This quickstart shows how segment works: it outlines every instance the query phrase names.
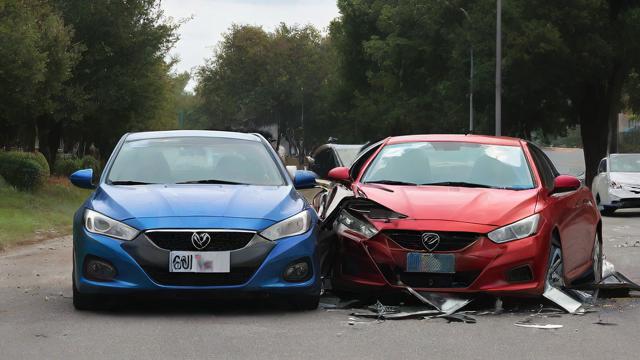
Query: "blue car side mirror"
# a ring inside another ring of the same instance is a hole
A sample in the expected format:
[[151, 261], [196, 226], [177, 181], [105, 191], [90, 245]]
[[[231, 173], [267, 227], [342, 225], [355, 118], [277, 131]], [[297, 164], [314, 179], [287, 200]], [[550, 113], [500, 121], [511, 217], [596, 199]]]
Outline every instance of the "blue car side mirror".
[[306, 170], [297, 170], [293, 180], [295, 189], [307, 189], [312, 188], [316, 186], [316, 180], [318, 177], [314, 172]]
[[93, 189], [96, 187], [93, 183], [93, 169], [83, 169], [77, 171], [70, 175], [69, 179], [70, 179], [71, 183], [78, 187], [88, 189]]

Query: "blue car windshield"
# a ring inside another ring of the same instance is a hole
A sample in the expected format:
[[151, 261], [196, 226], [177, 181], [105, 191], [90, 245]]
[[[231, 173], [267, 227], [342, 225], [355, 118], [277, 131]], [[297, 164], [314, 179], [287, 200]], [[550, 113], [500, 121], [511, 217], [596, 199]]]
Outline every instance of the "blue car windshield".
[[534, 188], [531, 172], [521, 147], [517, 146], [504, 146], [459, 142], [412, 142], [389, 145], [384, 147], [370, 165], [363, 178], [364, 183], [381, 183], [403, 185], [424, 185], [477, 187], [521, 190]]
[[118, 153], [108, 174], [107, 183], [127, 185], [144, 184], [165, 184], [188, 183], [217, 184], [241, 184], [271, 186], [278, 186], [286, 183], [274, 159], [262, 142], [227, 138], [205, 137], [175, 137], [137, 140], [125, 142]]

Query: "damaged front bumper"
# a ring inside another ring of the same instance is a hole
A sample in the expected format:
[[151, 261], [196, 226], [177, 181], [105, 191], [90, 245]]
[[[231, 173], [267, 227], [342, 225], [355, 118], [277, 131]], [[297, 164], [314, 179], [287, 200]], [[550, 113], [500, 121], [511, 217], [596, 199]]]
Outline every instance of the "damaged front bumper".
[[[354, 291], [396, 291], [410, 287], [418, 291], [457, 293], [490, 293], [496, 295], [523, 296], [541, 296], [545, 289], [545, 279], [550, 242], [548, 237], [551, 232], [542, 225], [537, 235], [503, 244], [495, 244], [484, 235], [493, 230], [492, 226], [446, 221], [397, 219], [392, 222], [375, 223], [380, 231], [368, 240], [346, 231], [338, 231], [338, 252], [334, 272], [333, 286]], [[453, 271], [433, 272], [416, 271], [408, 266], [408, 259], [424, 255], [437, 261], [439, 254], [453, 260]], [[421, 236], [426, 233], [438, 234], [440, 239], [439, 247], [446, 251], [439, 251], [438, 247], [430, 251], [426, 249]]]

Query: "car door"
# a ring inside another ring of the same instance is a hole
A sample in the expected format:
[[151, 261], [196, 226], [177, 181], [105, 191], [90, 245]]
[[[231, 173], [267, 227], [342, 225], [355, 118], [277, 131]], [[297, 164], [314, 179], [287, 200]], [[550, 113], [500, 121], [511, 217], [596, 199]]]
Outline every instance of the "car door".
[[547, 221], [552, 221], [559, 232], [563, 256], [563, 263], [565, 278], [570, 281], [581, 275], [591, 262], [591, 253], [593, 249], [593, 241], [595, 236], [597, 217], [593, 210], [593, 198], [589, 189], [584, 186], [574, 191], [559, 193], [552, 193], [554, 179], [560, 175], [551, 161], [536, 145], [529, 144], [530, 151], [543, 180], [543, 184], [546, 190], [542, 196], [547, 206], [543, 211]]
[[597, 174], [594, 178], [592, 185], [592, 190], [594, 198], [600, 198], [601, 202], [608, 203], [608, 187], [609, 185], [607, 179], [607, 158], [603, 158], [600, 162], [598, 167]]

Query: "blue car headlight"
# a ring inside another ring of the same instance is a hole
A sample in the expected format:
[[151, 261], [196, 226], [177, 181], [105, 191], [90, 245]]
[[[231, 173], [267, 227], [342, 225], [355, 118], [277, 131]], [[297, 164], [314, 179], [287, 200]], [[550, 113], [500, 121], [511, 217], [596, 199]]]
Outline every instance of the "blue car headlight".
[[308, 209], [279, 222], [271, 226], [260, 233], [260, 235], [270, 240], [277, 240], [283, 238], [302, 234], [306, 232], [311, 228], [312, 222], [312, 217]]
[[86, 230], [92, 233], [104, 235], [123, 240], [133, 240], [137, 235], [139, 231], [129, 226], [90, 209], [86, 209], [84, 215], [84, 225]]

